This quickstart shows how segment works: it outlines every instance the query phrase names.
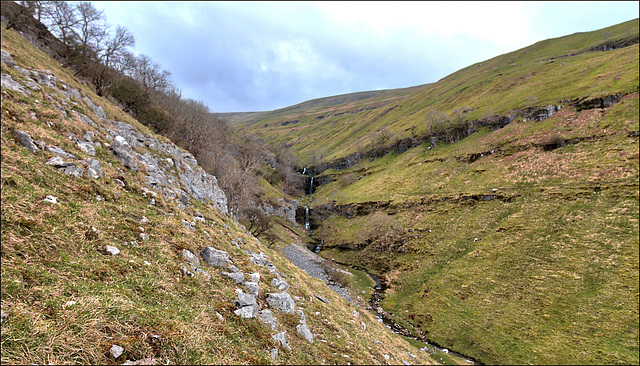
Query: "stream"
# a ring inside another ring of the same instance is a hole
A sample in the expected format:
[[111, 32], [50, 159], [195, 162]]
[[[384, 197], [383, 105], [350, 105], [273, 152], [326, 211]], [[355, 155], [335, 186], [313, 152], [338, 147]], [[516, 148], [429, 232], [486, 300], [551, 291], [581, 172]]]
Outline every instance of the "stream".
[[[443, 364], [458, 364], [481, 365], [479, 362], [468, 357], [431, 343], [421, 334], [417, 336], [411, 334], [409, 330], [395, 322], [390, 314], [383, 309], [380, 304], [384, 297], [384, 292], [387, 286], [377, 277], [370, 274], [365, 269], [341, 264], [353, 271], [360, 271], [370, 278], [375, 284], [372, 289], [372, 294], [368, 301], [368, 310], [372, 311], [385, 326], [395, 333], [399, 335], [414, 341], [414, 346], [417, 341], [425, 345], [417, 348], [430, 354], [434, 360], [441, 362]], [[301, 246], [292, 244], [282, 250], [286, 257], [294, 263], [295, 265], [304, 270], [311, 276], [321, 279], [331, 288], [349, 301], [352, 301], [349, 295], [347, 294], [348, 290], [333, 283], [329, 283], [329, 278], [320, 264], [321, 258], [317, 254], [322, 248], [322, 242], [310, 243], [306, 245], [313, 244], [313, 253], [307, 247], [307, 254]], [[310, 218], [308, 205], [305, 205], [305, 213], [304, 222], [305, 230], [310, 234]], [[311, 177], [307, 196], [313, 195], [313, 177]], [[307, 171], [305, 167], [303, 174]]]
[[[473, 365], [480, 365], [480, 363], [470, 358], [429, 342], [423, 337], [415, 337], [405, 328], [395, 322], [390, 315], [379, 305], [384, 296], [385, 284], [375, 276], [369, 274], [361, 268], [357, 268], [346, 266], [351, 273], [357, 271], [362, 273], [372, 280], [375, 284], [372, 288], [372, 295], [368, 300], [368, 304], [367, 309], [371, 311], [378, 317], [378, 321], [382, 323], [393, 332], [408, 339], [417, 349], [429, 353], [434, 360], [444, 364]], [[329, 277], [325, 271], [321, 264], [325, 259], [319, 256], [304, 246], [293, 243], [280, 248], [283, 253], [293, 264], [307, 272], [311, 276], [320, 279], [327, 284], [327, 286], [352, 303], [354, 299], [349, 294], [349, 290], [330, 281]]]
[[479, 362], [461, 354], [454, 352], [442, 347], [429, 342], [423, 335], [415, 336], [406, 328], [398, 324], [392, 319], [390, 314], [381, 307], [380, 303], [384, 297], [384, 291], [386, 287], [382, 281], [377, 277], [370, 274], [362, 268], [352, 268], [363, 272], [367, 275], [375, 282], [374, 291], [368, 302], [371, 310], [382, 320], [383, 324], [397, 334], [410, 339], [424, 343], [426, 345], [420, 349], [430, 354], [434, 359], [438, 360], [438, 356], [443, 363], [448, 363], [442, 359], [442, 354], [445, 354], [455, 362], [457, 359], [471, 365], [482, 365]]

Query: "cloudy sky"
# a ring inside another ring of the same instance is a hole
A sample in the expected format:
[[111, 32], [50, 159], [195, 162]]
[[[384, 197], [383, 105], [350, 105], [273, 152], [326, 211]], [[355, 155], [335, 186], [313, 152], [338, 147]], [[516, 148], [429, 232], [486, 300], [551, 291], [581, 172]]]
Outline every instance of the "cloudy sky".
[[598, 29], [638, 18], [638, 2], [363, 2], [152, 2], [142, 1], [106, 2], [94, 1], [96, 8], [104, 10], [108, 23], [126, 26], [136, 37], [135, 51], [149, 56], [172, 74], [172, 78], [185, 97], [203, 101], [214, 112], [237, 112], [273, 110], [316, 98], [360, 91], [406, 87], [434, 82], [461, 68], [529, 45], [545, 39]]

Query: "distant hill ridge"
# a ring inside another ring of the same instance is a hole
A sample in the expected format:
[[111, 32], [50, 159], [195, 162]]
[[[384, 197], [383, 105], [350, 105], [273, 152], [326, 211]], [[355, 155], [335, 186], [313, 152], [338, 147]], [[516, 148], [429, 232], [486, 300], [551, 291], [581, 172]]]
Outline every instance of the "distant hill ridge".
[[[386, 129], [391, 136], [390, 142], [423, 135], [423, 141], [430, 133], [429, 110], [440, 112], [454, 119], [459, 118], [470, 121], [497, 116], [507, 116], [511, 111], [533, 107], [544, 108], [550, 104], [559, 105], [568, 100], [574, 101], [635, 92], [637, 87], [630, 78], [616, 79], [611, 86], [602, 86], [597, 73], [628, 72], [633, 52], [625, 53], [619, 65], [609, 62], [608, 52], [632, 46], [638, 43], [638, 20], [636, 19], [601, 30], [570, 35], [542, 41], [528, 47], [472, 65], [449, 75], [434, 83], [403, 89], [357, 93], [318, 99], [274, 111], [232, 118], [237, 130], [242, 131], [248, 128], [266, 140], [286, 144], [298, 154], [305, 164], [315, 164], [313, 160], [332, 160], [369, 149], [375, 135]], [[361, 113], [350, 118], [337, 114], [350, 110], [358, 110], [360, 106], [375, 101], [387, 108], [399, 104], [389, 115], [378, 118], [378, 113]], [[295, 126], [281, 124], [297, 119]], [[332, 108], [330, 112], [320, 110], [322, 106]], [[586, 70], [593, 70], [587, 76], [580, 75]], [[318, 118], [325, 114], [335, 118]], [[572, 60], [566, 67], [560, 67]], [[593, 54], [593, 59], [585, 56]]]

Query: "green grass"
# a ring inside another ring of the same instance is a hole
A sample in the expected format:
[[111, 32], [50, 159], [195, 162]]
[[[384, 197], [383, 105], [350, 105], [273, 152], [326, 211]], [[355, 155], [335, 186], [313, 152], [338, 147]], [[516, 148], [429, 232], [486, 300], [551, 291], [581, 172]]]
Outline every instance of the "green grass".
[[[638, 19], [597, 31], [578, 34], [542, 41], [528, 47], [462, 69], [434, 83], [412, 88], [383, 91], [369, 96], [365, 93], [319, 99], [276, 111], [263, 113], [248, 120], [233, 122], [238, 131], [252, 132], [270, 142], [288, 144], [304, 164], [316, 164], [321, 161], [329, 161], [368, 148], [377, 132], [385, 128], [398, 138], [408, 138], [413, 133], [418, 136], [428, 133], [429, 127], [425, 120], [425, 115], [429, 109], [435, 109], [450, 115], [459, 107], [469, 111], [465, 118], [470, 121], [493, 115], [508, 115], [510, 111], [531, 106], [562, 105], [562, 101], [596, 97], [637, 91], [638, 79], [638, 45], [607, 52], [588, 52], [576, 56], [541, 62], [545, 59], [587, 50], [608, 40], [638, 37]], [[298, 120], [295, 124], [282, 125], [282, 122]], [[361, 110], [370, 107], [378, 107], [370, 110]]]
[[[383, 361], [383, 354], [396, 354], [398, 363], [412, 346], [376, 322], [372, 314], [354, 306], [289, 262], [277, 247], [291, 241], [291, 236], [268, 248], [246, 233], [234, 219], [194, 200], [187, 209], [158, 197], [153, 206], [143, 194], [145, 172], [124, 171], [127, 188], [121, 188], [113, 182], [123, 165], [105, 148], [110, 144], [101, 131], [60, 115], [54, 105], [62, 103], [62, 97], [49, 88], [44, 91], [53, 99], [48, 101], [40, 90], [27, 97], [3, 88], [0, 136], [0, 176], [2, 211], [0, 216], [1, 252], [0, 298], [2, 309], [9, 316], [1, 325], [2, 364], [115, 364], [108, 354], [112, 344], [125, 347], [126, 359], [137, 360], [152, 356], [158, 363], [191, 364], [343, 364], [347, 354], [352, 363], [369, 364]], [[295, 331], [297, 316], [277, 314], [280, 332], [286, 330], [292, 352], [280, 350], [278, 360], [272, 360], [267, 351], [276, 346], [269, 329], [257, 319], [243, 320], [234, 315], [235, 283], [207, 264], [202, 267], [212, 275], [211, 281], [202, 276], [183, 277], [180, 267], [187, 262], [181, 255], [182, 248], [199, 254], [205, 246], [212, 246], [228, 252], [246, 273], [259, 272], [262, 297], [267, 292], [277, 292], [269, 284], [274, 275], [249, 261], [244, 249], [264, 253], [287, 278], [292, 296], [298, 297], [297, 308], [302, 308], [317, 342], [310, 344]], [[105, 177], [97, 180], [70, 177], [45, 164], [52, 155], [41, 150], [35, 154], [28, 152], [13, 137], [13, 129], [25, 130], [35, 139], [58, 146], [82, 159], [89, 157], [66, 137], [68, 131], [82, 137], [86, 131], [95, 131], [104, 148], [96, 150], [96, 158], [100, 160]], [[2, 25], [2, 49], [10, 52], [17, 65], [50, 70], [59, 78], [79, 89], [104, 108], [110, 119], [128, 122], [146, 136], [149, 130], [80, 83], [52, 60]], [[208, 220], [193, 232], [183, 227], [181, 219], [191, 220], [198, 211]], [[114, 257], [104, 254], [105, 245], [117, 246], [122, 252]], [[352, 320], [352, 311], [358, 311], [368, 331]], [[2, 64], [2, 71], [21, 81], [20, 74]], [[313, 293], [330, 300], [329, 305], [313, 300]], [[56, 196], [59, 204], [52, 204], [42, 201], [48, 195]], [[139, 227], [143, 227], [151, 240], [141, 241]], [[240, 238], [246, 243], [241, 248], [234, 246], [232, 240]], [[430, 356], [421, 354], [417, 362], [430, 363]], [[81, 109], [96, 121], [88, 106], [83, 104]], [[290, 231], [302, 236], [301, 229], [292, 224]], [[139, 247], [123, 244], [137, 239]], [[372, 347], [374, 339], [381, 341], [383, 345]], [[280, 229], [279, 236], [289, 235], [287, 230]], [[91, 227], [97, 228], [100, 234], [94, 235]], [[150, 221], [140, 224], [143, 215]]]
[[[437, 343], [486, 363], [581, 364], [638, 364], [638, 211], [638, 139], [629, 133], [638, 130], [638, 45], [610, 52], [588, 53], [544, 63], [537, 59], [583, 50], [598, 42], [597, 32], [552, 40], [457, 72], [403, 102], [415, 110], [434, 104], [446, 112], [467, 104], [475, 108], [467, 118], [479, 118], [489, 112], [475, 106], [486, 104], [497, 114], [529, 106], [528, 96], [536, 96], [535, 105], [544, 105], [566, 99], [578, 100], [621, 92], [629, 94], [612, 107], [579, 111], [569, 104], [552, 117], [540, 122], [517, 120], [497, 131], [483, 129], [456, 143], [429, 148], [429, 144], [371, 161], [365, 160], [344, 171], [329, 171], [333, 181], [315, 190], [311, 211], [329, 202], [352, 215], [335, 214], [324, 221], [312, 236], [325, 242], [322, 255], [342, 263], [365, 267], [369, 272], [386, 280], [389, 287], [382, 305], [409, 328], [418, 327]], [[333, 147], [325, 150], [326, 161], [347, 151], [346, 145]], [[569, 143], [552, 150], [544, 150], [544, 143], [558, 137]], [[384, 122], [391, 128], [404, 120], [393, 110]], [[473, 72], [473, 68], [500, 67], [501, 79], [489, 72]], [[305, 146], [307, 157], [315, 153], [311, 143]], [[469, 198], [496, 195], [493, 201]], [[354, 134], [351, 146], [362, 143]], [[637, 33], [637, 20], [629, 30]]]
[[[390, 288], [383, 303], [384, 308], [425, 331], [434, 342], [488, 363], [637, 363], [638, 337], [638, 137], [629, 137], [628, 132], [638, 130], [638, 94], [628, 97], [609, 109], [578, 112], [570, 108], [541, 123], [514, 123], [499, 131], [481, 131], [455, 144], [442, 144], [431, 150], [422, 147], [354, 167], [341, 174], [356, 173], [361, 179], [343, 188], [339, 180], [318, 188], [313, 197], [317, 203], [333, 201], [337, 204], [369, 208], [372, 213], [351, 218], [334, 214], [313, 234], [324, 241], [326, 250], [321, 254], [341, 262], [366, 267], [368, 271], [387, 280]], [[378, 242], [379, 212], [384, 212], [399, 235], [388, 250]], [[535, 143], [558, 133], [568, 139], [597, 136], [550, 151], [536, 147]], [[499, 148], [508, 153], [485, 156], [471, 163], [457, 157]], [[506, 198], [487, 201], [460, 200], [474, 194], [497, 194]], [[525, 146], [523, 151], [515, 151], [515, 146]], [[407, 308], [412, 317], [403, 314]]]

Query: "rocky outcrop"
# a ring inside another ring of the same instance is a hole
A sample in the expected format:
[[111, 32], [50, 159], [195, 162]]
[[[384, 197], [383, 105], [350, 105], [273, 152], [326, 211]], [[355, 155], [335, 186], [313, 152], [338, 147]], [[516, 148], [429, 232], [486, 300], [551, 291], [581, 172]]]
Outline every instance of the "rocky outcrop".
[[[8, 52], [2, 50], [2, 62], [20, 73], [21, 77], [17, 79], [2, 72], [2, 87], [30, 96], [32, 91], [37, 91], [43, 88], [52, 88], [54, 92], [48, 95], [62, 95], [63, 99], [46, 96], [53, 107], [59, 111], [61, 118], [69, 120], [76, 119], [88, 129], [82, 138], [68, 132], [66, 136], [75, 143], [79, 152], [94, 157], [84, 160], [56, 146], [50, 146], [40, 141], [34, 141], [28, 132], [17, 130], [13, 132], [17, 141], [29, 151], [36, 153], [41, 149], [64, 159], [71, 159], [75, 161], [56, 160], [49, 162], [66, 174], [82, 177], [86, 168], [88, 177], [96, 179], [102, 178], [101, 162], [95, 157], [102, 144], [91, 142], [97, 137], [102, 137], [112, 142], [109, 149], [125, 168], [134, 172], [141, 170], [147, 174], [146, 181], [147, 187], [160, 194], [167, 200], [178, 200], [188, 206], [191, 198], [201, 202], [208, 202], [222, 213], [228, 213], [226, 196], [219, 186], [216, 177], [207, 173], [199, 166], [193, 155], [181, 149], [172, 143], [159, 140], [150, 134], [144, 135], [135, 127], [128, 123], [109, 120], [102, 106], [81, 91], [58, 79], [50, 71], [28, 68], [24, 69], [16, 66]], [[75, 109], [92, 111], [94, 118], [74, 110], [72, 114], [66, 111]]]
[[261, 208], [264, 213], [268, 215], [274, 215], [278, 216], [295, 223], [296, 221], [296, 213], [299, 206], [299, 202], [282, 199], [278, 199], [277, 202], [266, 203], [262, 203]]

